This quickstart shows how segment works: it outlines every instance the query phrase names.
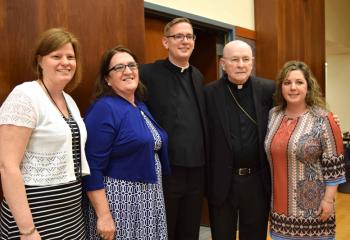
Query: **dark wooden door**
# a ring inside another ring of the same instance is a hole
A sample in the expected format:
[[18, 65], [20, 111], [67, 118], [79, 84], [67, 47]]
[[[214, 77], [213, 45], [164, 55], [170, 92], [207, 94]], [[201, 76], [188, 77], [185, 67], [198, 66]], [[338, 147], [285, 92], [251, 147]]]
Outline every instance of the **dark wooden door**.
[[[198, 27], [194, 25], [194, 32], [197, 36], [195, 44], [195, 48], [192, 55], [190, 60], [191, 64], [197, 67], [201, 71], [204, 76], [205, 83], [218, 79], [219, 68], [218, 65], [218, 60], [216, 48], [216, 42], [219, 35], [223, 37], [221, 32], [217, 32], [206, 29], [202, 27]], [[163, 29], [165, 25], [170, 19], [158, 17], [150, 16], [146, 15], [145, 20], [145, 59], [144, 63], [149, 63], [154, 61], [158, 59], [162, 59], [167, 57], [167, 51], [163, 46], [161, 40], [163, 36]]]

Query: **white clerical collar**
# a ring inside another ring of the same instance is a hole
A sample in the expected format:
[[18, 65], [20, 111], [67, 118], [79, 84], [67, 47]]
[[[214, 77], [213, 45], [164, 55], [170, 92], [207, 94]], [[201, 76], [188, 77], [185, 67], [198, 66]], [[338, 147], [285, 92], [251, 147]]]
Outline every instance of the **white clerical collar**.
[[240, 90], [244, 89], [246, 85], [247, 85], [250, 80], [250, 78], [249, 78], [244, 82], [240, 84], [238, 84], [232, 81], [228, 78], [228, 81], [231, 82], [233, 89], [237, 89]]
[[181, 69], [181, 73], [185, 71], [185, 70], [189, 68], [189, 65], [185, 67], [180, 67]]
[[190, 64], [188, 63], [187, 62], [187, 66], [183, 67], [176, 64], [170, 61], [170, 59], [168, 60], [175, 66], [181, 69], [181, 71], [180, 69], [181, 73], [185, 71], [185, 70], [189, 68]]

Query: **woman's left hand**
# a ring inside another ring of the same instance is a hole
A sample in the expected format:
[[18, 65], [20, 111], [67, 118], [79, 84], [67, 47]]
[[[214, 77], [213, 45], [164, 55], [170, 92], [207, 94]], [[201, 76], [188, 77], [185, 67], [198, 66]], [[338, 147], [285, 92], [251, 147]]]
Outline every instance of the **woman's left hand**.
[[106, 214], [97, 218], [97, 232], [101, 238], [101, 239], [106, 240], [112, 240], [115, 238], [116, 232], [116, 225], [110, 213]]
[[331, 216], [334, 214], [334, 201], [331, 201], [323, 199], [322, 198], [318, 212], [319, 219], [324, 222]]

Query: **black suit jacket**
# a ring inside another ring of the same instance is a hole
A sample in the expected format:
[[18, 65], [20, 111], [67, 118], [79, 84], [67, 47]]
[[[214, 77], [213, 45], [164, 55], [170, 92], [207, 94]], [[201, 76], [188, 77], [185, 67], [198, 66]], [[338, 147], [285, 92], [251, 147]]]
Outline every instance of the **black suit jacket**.
[[[219, 205], [226, 199], [229, 192], [232, 180], [233, 157], [233, 153], [229, 143], [229, 120], [224, 107], [227, 104], [232, 104], [226, 102], [225, 93], [226, 89], [225, 76], [222, 78], [205, 86], [205, 95], [208, 117], [208, 132], [211, 143], [209, 149], [208, 170], [208, 187], [207, 191], [210, 204]], [[264, 140], [267, 128], [269, 111], [272, 106], [272, 98], [275, 88], [274, 81], [264, 79], [256, 77], [251, 77], [253, 95], [256, 113], [258, 128], [259, 156], [259, 160], [264, 170], [262, 176], [262, 180], [265, 184], [266, 188], [266, 197], [270, 198], [270, 180], [269, 169], [264, 148]]]
[[[180, 165], [182, 164], [177, 164], [183, 160], [178, 159], [174, 159], [171, 149], [176, 149], [176, 142], [181, 141], [181, 140], [177, 138], [175, 126], [176, 121], [179, 110], [179, 106], [176, 105], [174, 99], [177, 97], [173, 95], [174, 91], [169, 91], [175, 87], [176, 77], [174, 73], [174, 69], [170, 66], [171, 63], [167, 60], [159, 60], [150, 64], [145, 64], [140, 67], [141, 81], [147, 86], [147, 96], [146, 103], [151, 113], [155, 119], [167, 132], [169, 136], [169, 157], [171, 164]], [[203, 84], [203, 76], [199, 70], [191, 65], [192, 71], [191, 77], [193, 82], [195, 97], [199, 108], [199, 112], [203, 131], [204, 140], [204, 147], [206, 151], [208, 145], [207, 140], [207, 128], [205, 104]], [[203, 158], [198, 166], [204, 166], [205, 160]], [[206, 157], [206, 159], [208, 154], [204, 153]]]

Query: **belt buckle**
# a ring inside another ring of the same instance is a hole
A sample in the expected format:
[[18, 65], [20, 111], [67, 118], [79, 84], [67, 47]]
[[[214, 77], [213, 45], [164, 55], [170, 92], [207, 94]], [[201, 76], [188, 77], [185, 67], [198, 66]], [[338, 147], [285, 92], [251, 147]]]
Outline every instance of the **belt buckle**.
[[238, 175], [240, 176], [249, 175], [251, 173], [251, 169], [249, 168], [239, 168], [238, 171]]

